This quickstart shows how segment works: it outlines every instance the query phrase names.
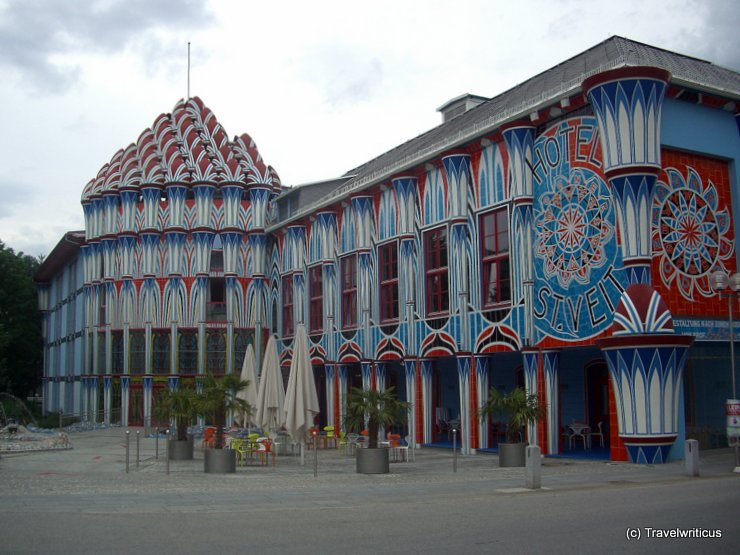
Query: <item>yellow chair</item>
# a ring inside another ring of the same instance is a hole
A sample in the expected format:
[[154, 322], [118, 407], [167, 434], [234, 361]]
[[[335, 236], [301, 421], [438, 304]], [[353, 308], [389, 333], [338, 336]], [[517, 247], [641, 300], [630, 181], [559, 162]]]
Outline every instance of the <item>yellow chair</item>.
[[334, 432], [335, 429], [334, 426], [329, 425], [324, 427], [324, 435], [320, 436], [323, 441], [325, 448], [328, 448], [329, 442], [333, 443], [334, 448], [338, 447], [337, 446], [336, 436]]
[[237, 460], [237, 464], [241, 463], [246, 464], [245, 458], [247, 454], [247, 442], [245, 439], [237, 438], [231, 438], [229, 442], [228, 448], [236, 452]]

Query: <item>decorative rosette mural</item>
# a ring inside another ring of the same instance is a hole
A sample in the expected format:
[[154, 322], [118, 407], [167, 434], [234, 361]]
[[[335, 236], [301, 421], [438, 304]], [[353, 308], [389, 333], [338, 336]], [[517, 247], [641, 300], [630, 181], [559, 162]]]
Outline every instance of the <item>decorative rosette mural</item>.
[[697, 295], [710, 297], [714, 295], [710, 282], [710, 275], [717, 270], [728, 271], [724, 263], [732, 257], [734, 250], [733, 239], [729, 235], [731, 220], [728, 207], [720, 209], [717, 191], [710, 179], [705, 185], [696, 170], [688, 165], [686, 176], [676, 168], [666, 168], [667, 181], [659, 180], [655, 187], [652, 212], [652, 241], [654, 258], [659, 258], [659, 271], [664, 284], [669, 288], [674, 281], [682, 296], [689, 300], [695, 300]]
[[566, 288], [574, 281], [581, 284], [589, 283], [593, 269], [603, 266], [611, 260], [605, 253], [605, 244], [612, 238], [614, 231], [609, 197], [601, 191], [601, 181], [597, 175], [585, 169], [579, 168], [571, 171], [570, 178], [560, 177], [556, 179], [556, 190], [543, 194], [541, 203], [544, 208], [537, 216], [537, 227], [540, 233], [536, 240], [536, 255], [544, 261], [543, 267], [546, 278], [556, 277], [561, 287]]

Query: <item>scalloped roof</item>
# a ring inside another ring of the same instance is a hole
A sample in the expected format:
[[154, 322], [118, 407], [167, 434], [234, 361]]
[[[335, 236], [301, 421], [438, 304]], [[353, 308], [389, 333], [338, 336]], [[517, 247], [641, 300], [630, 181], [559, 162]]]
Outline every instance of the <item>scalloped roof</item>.
[[281, 186], [280, 180], [275, 170], [265, 164], [252, 138], [245, 133], [230, 141], [227, 134], [210, 109], [197, 96], [185, 101], [181, 99], [170, 114], [160, 114], [154, 121], [151, 127], [144, 130], [139, 136], [136, 142], [116, 152], [108, 163], [103, 165], [97, 175], [84, 187], [81, 201], [85, 203], [106, 194], [117, 193], [122, 190], [137, 190], [148, 186], [163, 187], [170, 183], [189, 185], [207, 182], [216, 186], [226, 183], [239, 183], [245, 186], [265, 185], [278, 192]]

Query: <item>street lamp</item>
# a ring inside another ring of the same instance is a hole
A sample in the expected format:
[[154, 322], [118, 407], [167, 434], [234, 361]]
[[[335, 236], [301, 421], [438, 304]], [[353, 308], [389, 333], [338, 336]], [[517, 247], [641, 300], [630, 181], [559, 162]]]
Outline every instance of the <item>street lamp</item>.
[[[734, 337], [733, 308], [734, 298], [740, 298], [740, 273], [734, 273], [731, 277], [724, 271], [720, 270], [715, 272], [711, 276], [711, 284], [713, 289], [719, 293], [720, 298], [728, 298], [729, 314], [730, 342], [731, 374], [732, 378], [732, 403], [727, 402], [728, 428], [730, 424], [729, 419], [731, 414], [730, 409], [735, 410], [737, 405], [735, 370]], [[737, 442], [738, 438], [731, 439], [728, 435], [728, 441], [733, 441], [735, 449], [735, 472], [740, 472], [740, 449]]]

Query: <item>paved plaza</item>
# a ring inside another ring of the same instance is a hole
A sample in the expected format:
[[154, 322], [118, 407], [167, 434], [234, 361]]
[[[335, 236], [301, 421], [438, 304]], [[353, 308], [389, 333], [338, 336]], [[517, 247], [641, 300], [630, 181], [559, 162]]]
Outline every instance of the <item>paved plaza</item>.
[[[702, 452], [700, 478], [688, 478], [682, 462], [651, 466], [545, 457], [542, 469], [542, 490], [526, 490], [523, 469], [498, 469], [496, 455], [459, 456], [455, 473], [452, 450], [417, 449], [415, 462], [392, 462], [389, 475], [369, 476], [355, 474], [354, 458], [336, 449], [319, 449], [316, 477], [314, 473], [314, 452], [307, 452], [303, 466], [298, 455], [279, 456], [276, 465], [238, 467], [236, 474], [215, 475], [203, 473], [203, 450], [197, 449], [194, 461], [172, 461], [167, 476], [163, 441], [159, 441], [159, 458], [155, 456], [156, 439], [140, 436], [140, 460], [137, 469], [135, 429], [131, 431], [129, 473], [125, 472], [125, 435], [120, 427], [71, 434], [72, 450], [4, 454], [0, 460], [0, 518], [5, 525], [2, 553], [131, 552], [200, 553], [212, 546], [228, 553], [258, 540], [260, 553], [404, 552], [491, 552], [508, 545], [511, 552], [530, 552], [540, 547], [565, 553], [572, 544], [605, 552], [623, 552], [626, 547], [650, 547], [651, 552], [697, 549], [731, 553], [739, 548], [736, 511], [740, 490], [740, 475], [733, 474], [733, 454], [729, 449]], [[723, 527], [724, 538], [707, 543], [626, 543], [625, 532], [630, 525]], [[592, 528], [575, 544], [570, 520], [575, 519]]]

